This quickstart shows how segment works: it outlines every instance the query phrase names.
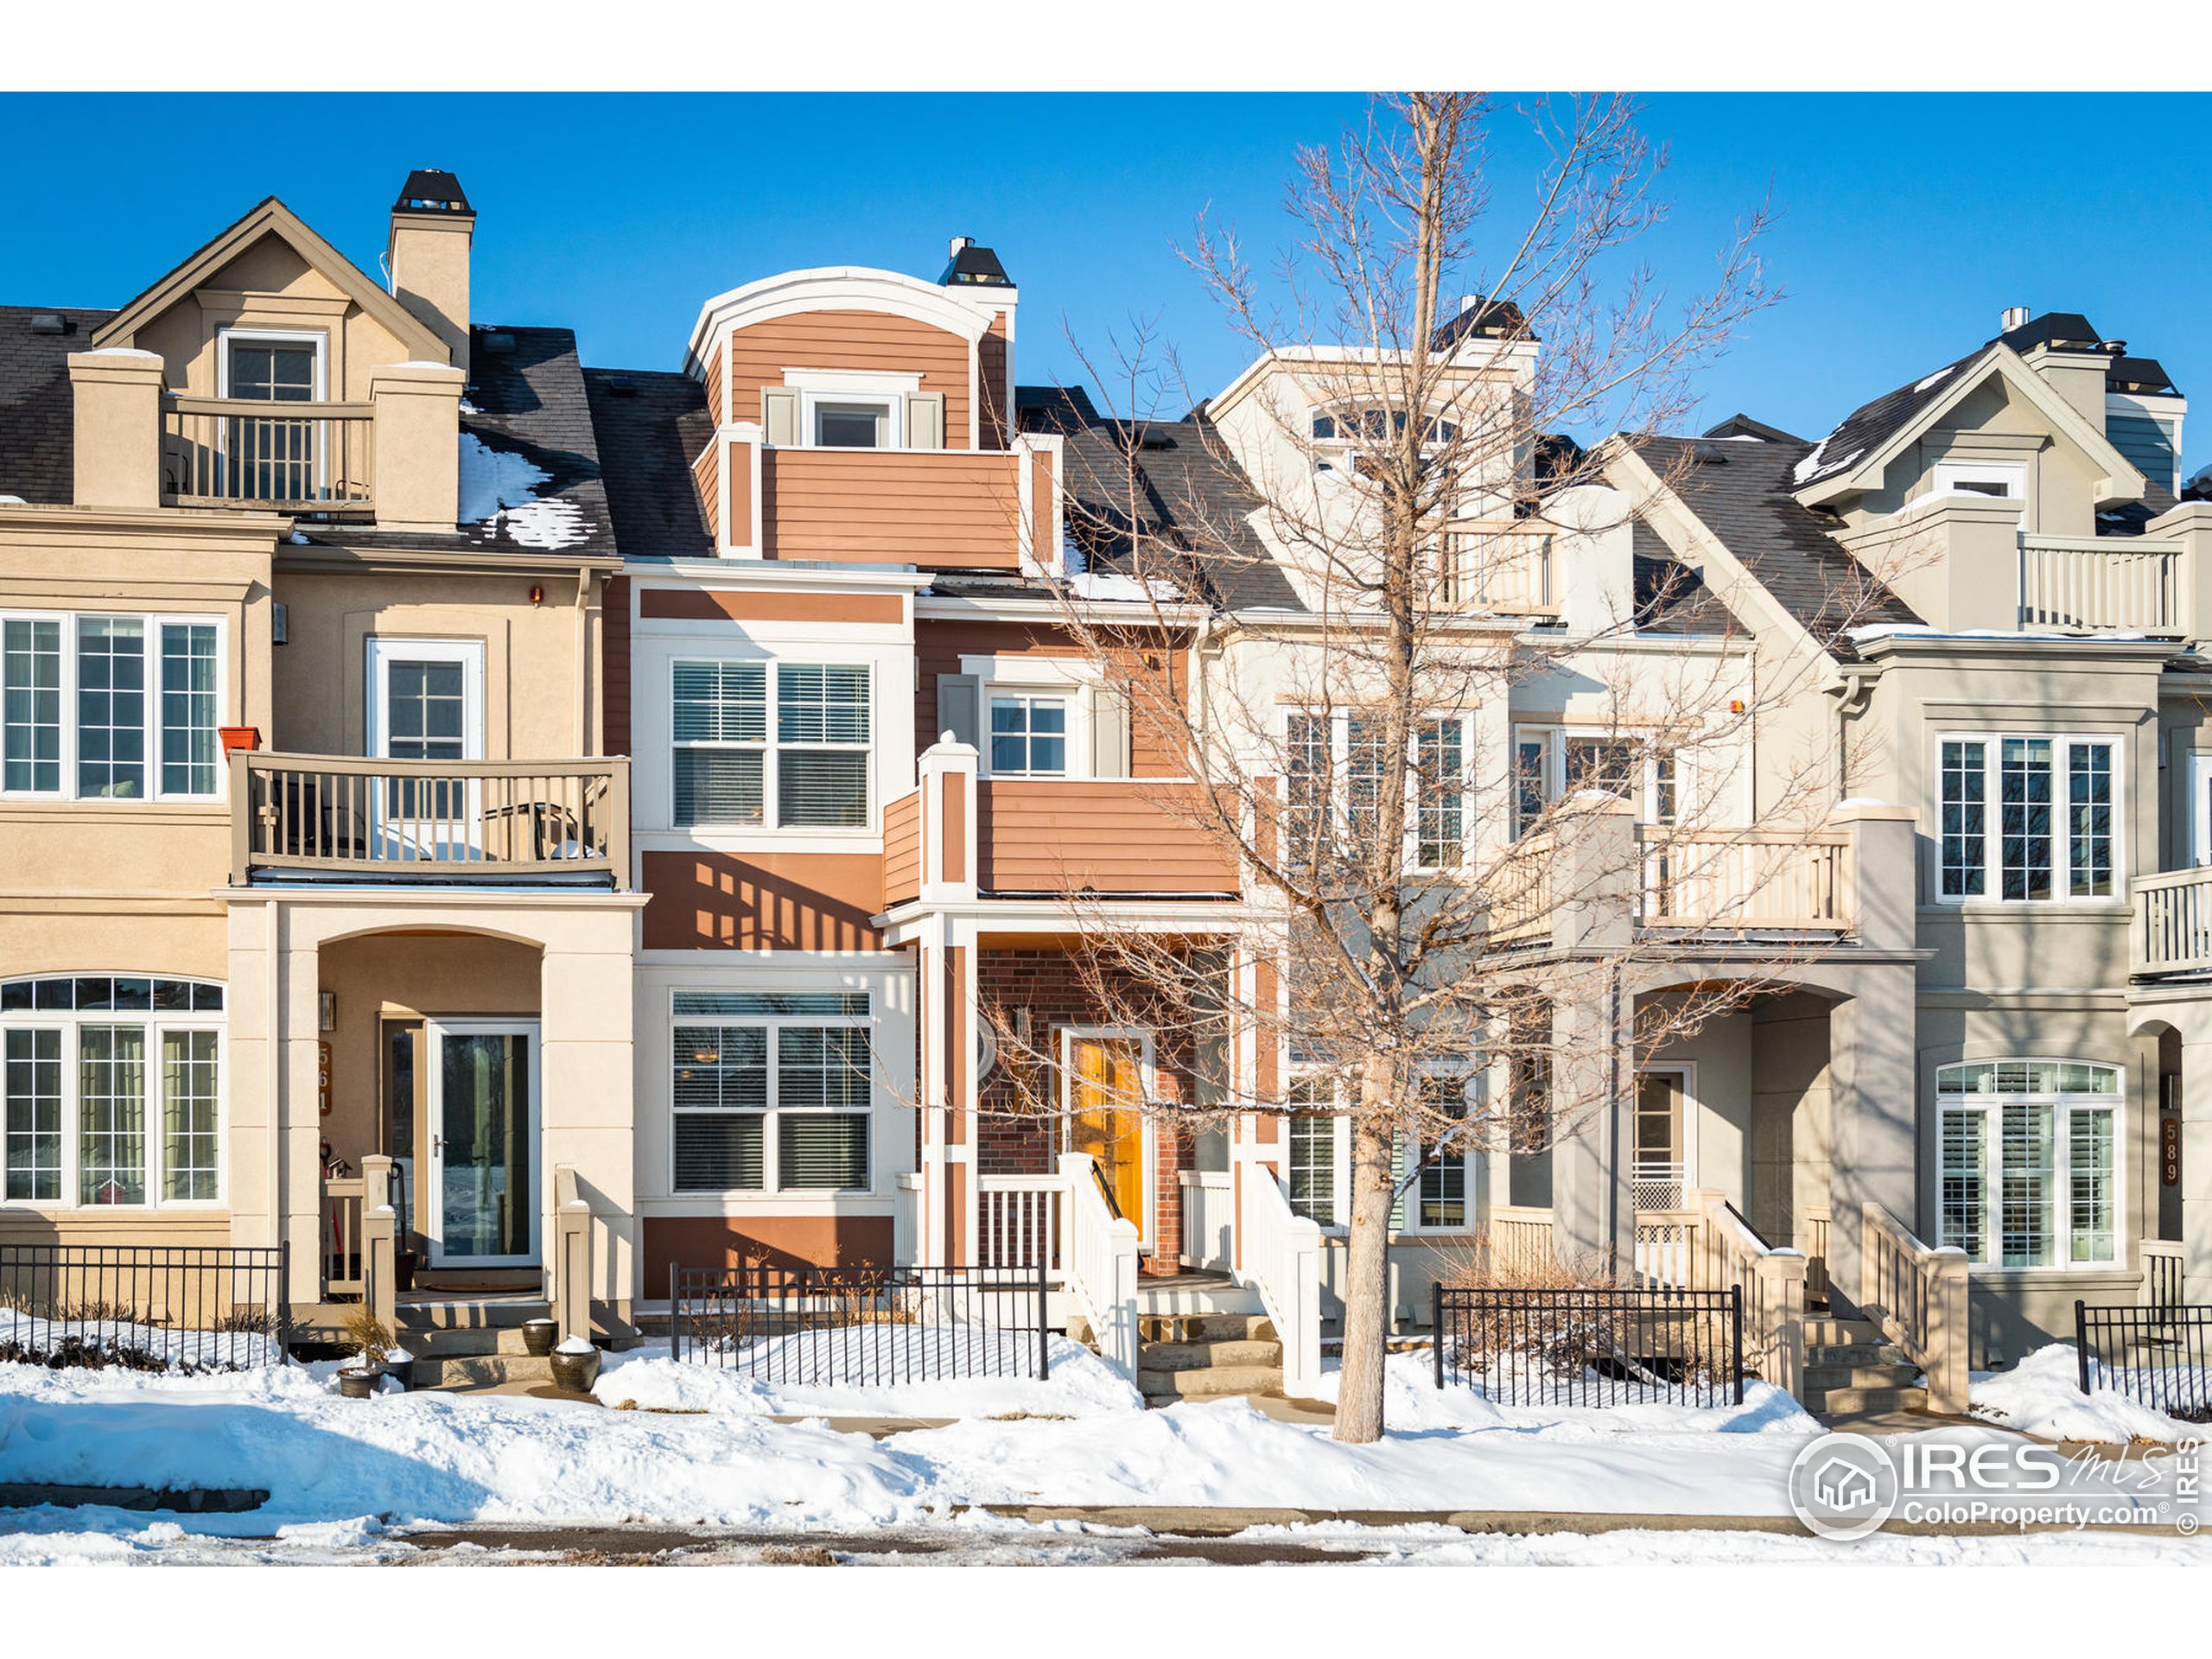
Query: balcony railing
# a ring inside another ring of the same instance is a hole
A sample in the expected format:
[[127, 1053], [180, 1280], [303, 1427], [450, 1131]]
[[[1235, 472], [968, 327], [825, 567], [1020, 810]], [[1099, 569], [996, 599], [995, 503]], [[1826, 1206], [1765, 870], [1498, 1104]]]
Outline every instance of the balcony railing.
[[2196, 868], [2133, 879], [2131, 884], [2134, 909], [2130, 970], [2135, 977], [2212, 972], [2212, 868]]
[[1711, 831], [1686, 836], [1661, 826], [1640, 826], [1637, 834], [1643, 850], [1643, 923], [1649, 927], [1819, 932], [1841, 931], [1850, 925], [1851, 849], [1848, 836], [1840, 830]]
[[629, 884], [629, 781], [627, 760], [618, 758], [533, 761], [423, 761], [286, 754], [239, 750], [231, 755], [234, 883], [272, 879], [395, 879], [415, 881], [569, 880], [626, 890]]
[[372, 404], [279, 403], [169, 395], [162, 399], [162, 499], [168, 505], [254, 508], [296, 513], [366, 514], [372, 510], [374, 422]]
[[[888, 560], [938, 568], [1016, 569], [1026, 543], [1020, 470], [1029, 458], [1020, 453], [957, 449], [891, 450], [763, 447], [761, 453], [761, 531], [766, 556], [781, 560]], [[1046, 499], [1027, 508], [1039, 524], [1051, 524], [1052, 503]]]
[[2018, 616], [2020, 626], [2164, 632], [2183, 628], [2183, 558], [2180, 550], [2167, 543], [2113, 538], [2023, 539], [2020, 550]]
[[1516, 528], [1466, 528], [1447, 533], [1440, 595], [1445, 602], [1509, 615], [1553, 616], [1561, 608], [1550, 533]]

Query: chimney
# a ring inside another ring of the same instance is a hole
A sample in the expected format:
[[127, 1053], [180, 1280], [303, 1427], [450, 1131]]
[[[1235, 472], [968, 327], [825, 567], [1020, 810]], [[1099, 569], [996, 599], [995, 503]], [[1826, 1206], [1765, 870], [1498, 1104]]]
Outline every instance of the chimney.
[[2026, 324], [2030, 318], [2030, 308], [2024, 306], [2012, 306], [2004, 308], [2001, 315], [2000, 333], [2008, 333]]
[[967, 236], [954, 236], [950, 238], [949, 246], [949, 258], [957, 262], [960, 253], [972, 245], [972, 238]]
[[470, 291], [469, 264], [474, 214], [455, 175], [438, 169], [417, 169], [410, 175], [392, 209], [386, 257], [392, 294], [407, 309], [430, 327], [448, 346], [452, 364], [466, 372], [469, 366]]

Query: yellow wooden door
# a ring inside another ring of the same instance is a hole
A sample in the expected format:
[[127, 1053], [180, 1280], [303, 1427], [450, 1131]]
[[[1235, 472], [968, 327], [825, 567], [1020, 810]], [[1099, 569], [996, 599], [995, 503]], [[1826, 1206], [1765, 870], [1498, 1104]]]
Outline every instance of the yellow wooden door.
[[1071, 1103], [1071, 1150], [1092, 1156], [1121, 1215], [1136, 1224], [1141, 1243], [1150, 1243], [1151, 1224], [1145, 1205], [1144, 1120], [1136, 1105], [1143, 1100], [1141, 1055], [1138, 1045], [1126, 1039], [1071, 1039], [1073, 1097]]

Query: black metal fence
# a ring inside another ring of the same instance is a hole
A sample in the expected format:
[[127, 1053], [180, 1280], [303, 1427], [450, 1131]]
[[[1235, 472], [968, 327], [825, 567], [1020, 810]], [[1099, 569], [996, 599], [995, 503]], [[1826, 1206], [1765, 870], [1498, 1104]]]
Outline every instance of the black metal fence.
[[2190, 1422], [2212, 1422], [2212, 1306], [2179, 1304], [2159, 1306], [2089, 1306], [2078, 1300], [2075, 1306], [2080, 1386], [2085, 1395], [2099, 1389], [2119, 1393], [2177, 1420]]
[[1446, 1287], [1434, 1288], [1433, 1316], [1436, 1386], [1471, 1386], [1503, 1405], [1604, 1407], [1651, 1402], [1708, 1406], [1742, 1402], [1745, 1370], [1741, 1290], [1692, 1291], [1656, 1287], [1548, 1289]]
[[675, 1359], [729, 1370], [766, 1382], [810, 1385], [877, 1386], [982, 1377], [1049, 1377], [1046, 1269], [1041, 1261], [1033, 1268], [927, 1267], [670, 1268], [671, 1353]]
[[237, 1370], [284, 1363], [288, 1335], [289, 1248], [81, 1246], [0, 1243], [0, 1362], [188, 1372]]

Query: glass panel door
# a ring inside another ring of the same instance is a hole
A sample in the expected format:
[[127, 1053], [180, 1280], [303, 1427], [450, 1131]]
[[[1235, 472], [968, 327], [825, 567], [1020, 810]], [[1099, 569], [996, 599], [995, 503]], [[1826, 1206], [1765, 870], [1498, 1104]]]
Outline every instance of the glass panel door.
[[429, 1175], [419, 1215], [430, 1236], [430, 1260], [436, 1266], [524, 1265], [537, 1261], [538, 1172], [535, 1025], [510, 1022], [431, 1020], [427, 1027], [429, 1038]]
[[369, 640], [370, 753], [397, 760], [450, 763], [450, 769], [390, 777], [372, 791], [374, 856], [387, 859], [468, 860], [481, 856], [482, 785], [464, 763], [482, 754], [482, 647], [475, 641]]
[[[225, 439], [231, 465], [232, 496], [237, 499], [283, 502], [308, 502], [319, 499], [319, 423], [312, 418], [280, 413], [273, 408], [268, 415], [233, 415], [226, 417]], [[228, 344], [228, 394], [232, 400], [276, 404], [313, 402], [317, 395], [316, 351], [314, 344], [232, 340]]]

